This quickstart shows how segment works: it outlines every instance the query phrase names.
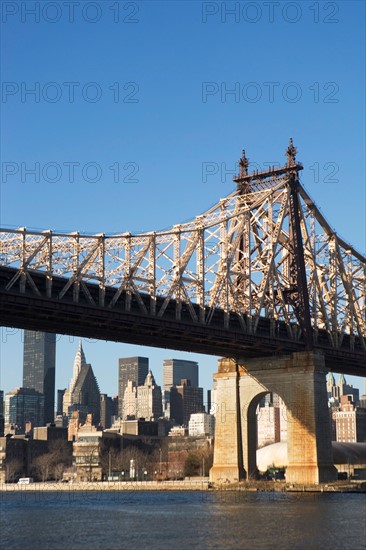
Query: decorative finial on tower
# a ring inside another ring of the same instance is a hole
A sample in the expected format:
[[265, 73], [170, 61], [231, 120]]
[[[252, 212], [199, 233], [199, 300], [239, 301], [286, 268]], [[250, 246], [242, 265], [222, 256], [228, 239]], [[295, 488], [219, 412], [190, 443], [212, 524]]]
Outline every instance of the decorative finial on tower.
[[291, 136], [290, 139], [289, 146], [286, 151], [286, 155], [288, 159], [287, 166], [295, 166], [296, 164], [296, 159], [295, 157], [297, 152], [297, 148], [293, 146], [293, 140]]
[[242, 156], [239, 160], [239, 177], [244, 177], [248, 175], [249, 158], [248, 160], [245, 154], [245, 150], [243, 148], [242, 152]]

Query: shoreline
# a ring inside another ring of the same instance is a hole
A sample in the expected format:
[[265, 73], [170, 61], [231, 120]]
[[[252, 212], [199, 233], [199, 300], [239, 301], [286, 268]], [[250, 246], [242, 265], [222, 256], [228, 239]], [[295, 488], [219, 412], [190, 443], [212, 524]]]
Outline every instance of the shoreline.
[[73, 482], [69, 483], [55, 482], [36, 482], [28, 484], [8, 483], [0, 483], [0, 493], [21, 492], [68, 492], [99, 491], [103, 492], [144, 491], [207, 491], [214, 492], [286, 493], [366, 493], [366, 481], [348, 482], [338, 482], [316, 485], [303, 485], [287, 484], [283, 482], [242, 482], [234, 484], [211, 485], [208, 480], [186, 480], [176, 481], [147, 481], [115, 482], [111, 481], [99, 482]]

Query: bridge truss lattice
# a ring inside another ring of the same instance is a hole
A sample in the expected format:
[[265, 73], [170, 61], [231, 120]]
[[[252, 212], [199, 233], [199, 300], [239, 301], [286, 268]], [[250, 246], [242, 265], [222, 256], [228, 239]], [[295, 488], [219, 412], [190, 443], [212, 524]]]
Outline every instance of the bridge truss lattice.
[[[285, 325], [288, 339], [316, 342], [319, 331], [326, 331], [330, 346], [338, 348], [346, 334], [352, 348], [356, 339], [360, 347], [365, 349], [366, 321], [365, 307], [366, 285], [366, 259], [334, 232], [300, 183], [298, 174], [302, 167], [295, 159], [296, 151], [291, 142], [287, 152], [287, 164], [282, 168], [248, 174], [248, 163], [244, 151], [240, 163], [240, 173], [235, 179], [237, 189], [203, 214], [188, 223], [177, 225], [166, 231], [137, 234], [104, 235], [64, 234], [51, 231], [36, 232], [21, 228], [16, 230], [0, 229], [0, 267], [10, 269], [12, 274], [0, 291], [28, 293], [41, 297], [78, 302], [82, 299], [92, 305], [113, 310], [122, 306], [125, 312], [130, 311], [132, 302], [136, 303], [142, 315], [164, 319], [174, 302], [175, 320], [180, 321], [183, 309], [193, 324], [210, 325], [216, 310], [221, 310], [224, 328], [229, 328], [233, 314], [243, 332], [255, 335], [261, 318], [269, 319], [274, 333], [279, 322]], [[98, 287], [98, 294], [90, 293], [90, 283]], [[42, 285], [36, 275], [43, 275]], [[54, 285], [54, 279], [63, 284]]]

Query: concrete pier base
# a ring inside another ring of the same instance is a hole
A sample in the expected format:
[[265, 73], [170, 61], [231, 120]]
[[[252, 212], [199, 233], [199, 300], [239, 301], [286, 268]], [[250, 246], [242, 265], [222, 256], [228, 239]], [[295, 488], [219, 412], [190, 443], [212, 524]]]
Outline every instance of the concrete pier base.
[[215, 377], [217, 381], [217, 387], [219, 392], [216, 405], [216, 421], [215, 436], [214, 464], [210, 471], [210, 480], [224, 482], [228, 481], [232, 482], [244, 480], [245, 476], [242, 459], [241, 422], [239, 392], [239, 372], [237, 363], [231, 359], [221, 359], [219, 362], [219, 370]]
[[257, 477], [256, 458], [257, 427], [256, 408], [261, 398], [268, 392], [277, 393], [283, 400], [287, 408], [288, 466], [286, 472], [286, 480], [293, 483], [314, 484], [336, 480], [337, 472], [332, 461], [331, 433], [326, 390], [326, 372], [322, 355], [309, 352], [303, 352], [285, 356], [280, 356], [247, 360], [237, 362], [231, 359], [220, 359], [218, 372], [214, 377], [216, 381], [216, 417], [214, 461], [210, 474], [210, 480], [215, 483], [221, 483], [227, 480], [233, 482], [244, 478], [248, 479]]

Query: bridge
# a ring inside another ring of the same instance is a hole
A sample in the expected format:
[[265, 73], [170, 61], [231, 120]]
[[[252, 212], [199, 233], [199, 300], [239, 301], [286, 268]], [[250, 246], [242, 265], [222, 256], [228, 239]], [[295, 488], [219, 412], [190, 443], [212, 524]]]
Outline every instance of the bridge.
[[0, 229], [0, 324], [8, 326], [218, 355], [235, 359], [235, 366], [223, 367], [223, 372], [231, 372], [240, 377], [243, 362], [277, 360], [291, 356], [321, 358], [321, 367], [315, 367], [316, 372], [329, 370], [362, 376], [366, 375], [366, 258], [336, 234], [300, 183], [299, 174], [303, 167], [296, 159], [296, 149], [291, 140], [286, 152], [287, 160], [283, 167], [260, 172], [248, 173], [249, 162], [244, 151], [239, 162], [239, 173], [234, 179], [236, 189], [203, 214], [187, 223], [176, 225], [167, 231], [112, 235], [85, 235], [77, 232], [66, 234], [47, 230], [40, 232], [20, 228], [16, 230]]
[[164, 231], [139, 234], [101, 235], [63, 234], [50, 231], [36, 232], [21, 228], [16, 230], [0, 229], [0, 323], [9, 326], [234, 357], [252, 357], [314, 349], [321, 351], [330, 370], [361, 376], [366, 373], [365, 318], [365, 257], [337, 236], [299, 182], [298, 173], [303, 167], [295, 159], [295, 150], [290, 145], [286, 167], [248, 175], [248, 160], [243, 156], [240, 161], [240, 174], [235, 179], [237, 189], [195, 220]]

